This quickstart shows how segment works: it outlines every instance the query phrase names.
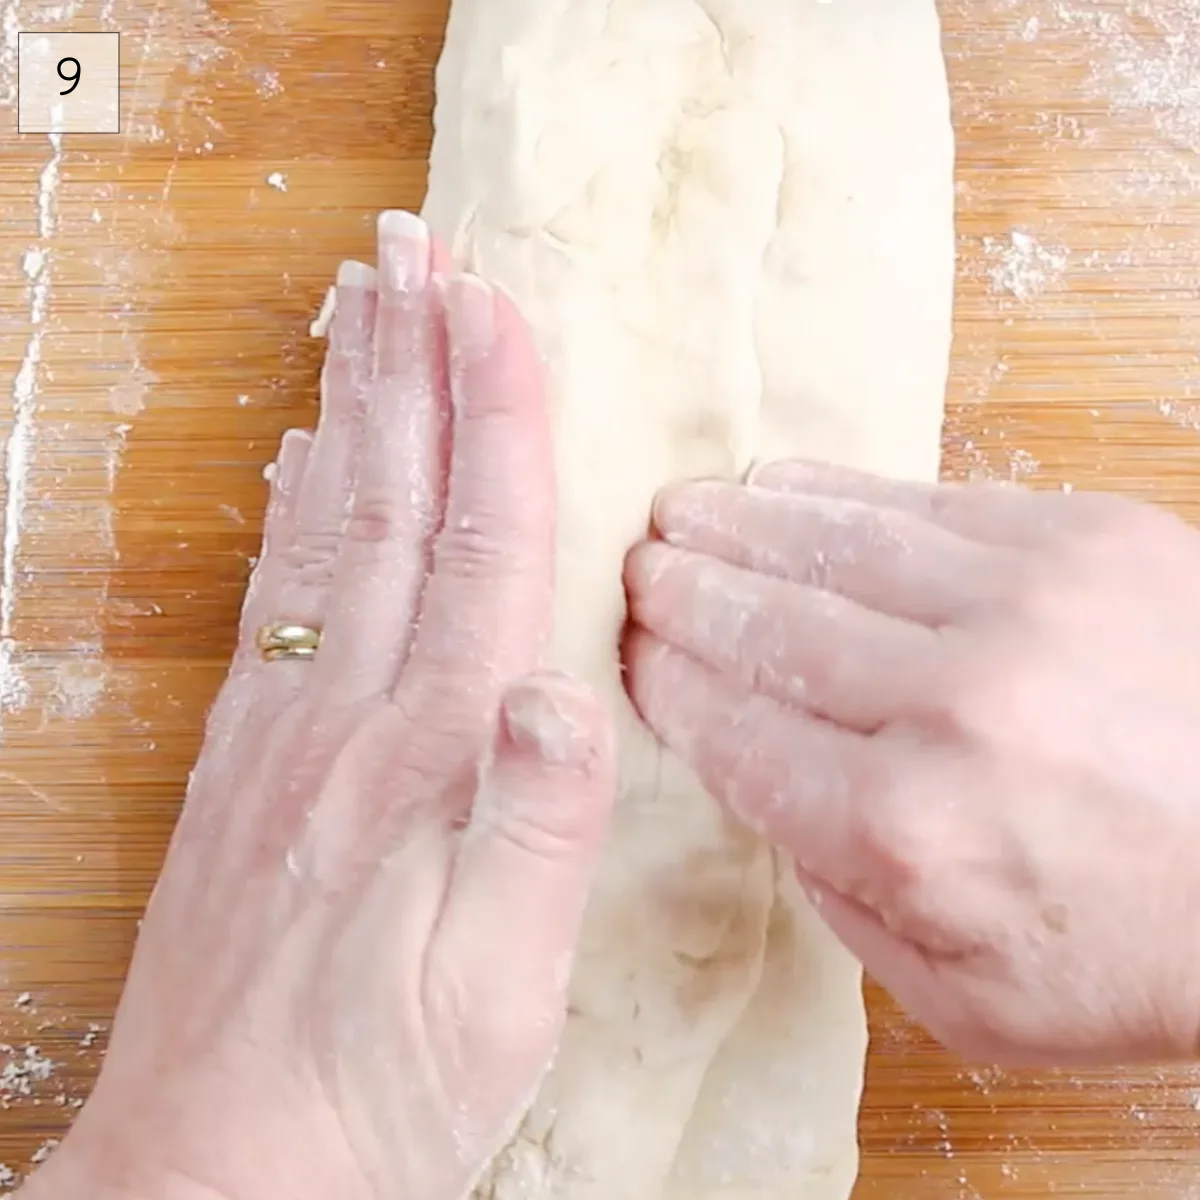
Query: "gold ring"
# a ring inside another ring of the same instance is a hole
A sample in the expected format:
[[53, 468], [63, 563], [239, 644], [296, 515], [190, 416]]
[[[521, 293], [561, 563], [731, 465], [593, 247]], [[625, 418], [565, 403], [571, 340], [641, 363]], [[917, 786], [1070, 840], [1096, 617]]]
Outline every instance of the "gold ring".
[[311, 627], [292, 623], [279, 622], [261, 626], [256, 637], [256, 644], [265, 660], [274, 661], [286, 659], [309, 660], [315, 656], [321, 641], [321, 631]]

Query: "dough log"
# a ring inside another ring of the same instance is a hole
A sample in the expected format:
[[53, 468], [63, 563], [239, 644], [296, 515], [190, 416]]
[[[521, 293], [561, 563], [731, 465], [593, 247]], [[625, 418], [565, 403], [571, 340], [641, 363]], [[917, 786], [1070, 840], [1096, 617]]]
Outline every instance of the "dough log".
[[740, 477], [753, 460], [802, 454], [907, 478], [936, 478], [951, 325], [953, 273], [953, 142], [934, 0], [454, 0], [437, 82], [436, 130], [425, 216], [462, 262], [507, 290], [532, 324], [547, 366], [555, 411], [560, 497], [556, 664], [584, 676], [611, 698], [622, 727], [622, 799], [572, 981], [570, 1014], [559, 1056], [516, 1136], [474, 1191], [478, 1200], [846, 1200], [857, 1171], [856, 1122], [866, 1044], [860, 968], [812, 915], [781, 861], [731, 821], [637, 721], [621, 688], [617, 644], [624, 611], [620, 569], [626, 549], [644, 533], [652, 495], [667, 481], [696, 476]]

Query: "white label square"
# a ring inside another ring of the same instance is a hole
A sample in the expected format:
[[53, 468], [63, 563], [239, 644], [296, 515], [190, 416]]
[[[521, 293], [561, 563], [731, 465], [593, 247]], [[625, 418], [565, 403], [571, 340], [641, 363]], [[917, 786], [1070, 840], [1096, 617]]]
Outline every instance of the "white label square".
[[98, 32], [81, 33], [41, 31], [18, 33], [18, 133], [120, 133], [120, 33]]

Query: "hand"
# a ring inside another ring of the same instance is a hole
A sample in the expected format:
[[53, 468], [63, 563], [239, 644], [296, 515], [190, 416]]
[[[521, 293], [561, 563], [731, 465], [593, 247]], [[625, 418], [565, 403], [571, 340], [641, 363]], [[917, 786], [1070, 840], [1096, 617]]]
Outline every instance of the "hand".
[[889, 482], [832, 467], [777, 463], [758, 472], [751, 487], [697, 482], [662, 495], [654, 519], [662, 540], [636, 547], [626, 570], [633, 623], [628, 653], [630, 694], [663, 741], [693, 764], [709, 788], [752, 827], [787, 849], [829, 925], [882, 983], [939, 1038], [969, 1056], [993, 1061], [1081, 1063], [1194, 1056], [1200, 1046], [1200, 966], [1195, 951], [1200, 899], [1200, 784], [1195, 765], [1200, 723], [1200, 535], [1164, 512], [1106, 495], [1034, 493], [1006, 485], [926, 486]]
[[[474, 277], [430, 279], [431, 249], [422, 224], [404, 213], [381, 219], [379, 275], [354, 263], [341, 271], [317, 435], [287, 434], [273, 481], [264, 552], [248, 595], [235, 662], [210, 719], [206, 742], [139, 940], [102, 1078], [74, 1131], [35, 1184], [82, 1178], [89, 1194], [264, 1200], [273, 1196], [458, 1200], [515, 1128], [549, 1063], [563, 1018], [573, 949], [615, 785], [610, 729], [590, 695], [567, 678], [535, 673], [551, 617], [553, 494], [550, 436], [536, 357], [513, 307]], [[281, 619], [325, 630], [314, 660], [264, 662], [255, 647], [256, 630]]]

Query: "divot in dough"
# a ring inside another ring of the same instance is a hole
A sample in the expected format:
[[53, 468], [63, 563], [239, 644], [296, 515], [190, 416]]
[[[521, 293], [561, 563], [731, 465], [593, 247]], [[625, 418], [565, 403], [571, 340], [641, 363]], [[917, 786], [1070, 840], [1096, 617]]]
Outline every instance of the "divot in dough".
[[505, 288], [533, 325], [555, 405], [560, 498], [556, 664], [586, 677], [613, 703], [622, 727], [622, 797], [573, 978], [570, 1015], [558, 1058], [517, 1135], [473, 1192], [486, 1200], [846, 1200], [858, 1169], [856, 1122], [866, 1044], [860, 968], [815, 919], [782, 861], [730, 820], [637, 721], [621, 686], [616, 642], [623, 618], [622, 556], [644, 532], [652, 495], [667, 481], [698, 476], [740, 478], [753, 460], [803, 455], [913, 479], [936, 479], [951, 324], [953, 272], [953, 142], [934, 0], [454, 0], [441, 64], [426, 217], [462, 263]]

